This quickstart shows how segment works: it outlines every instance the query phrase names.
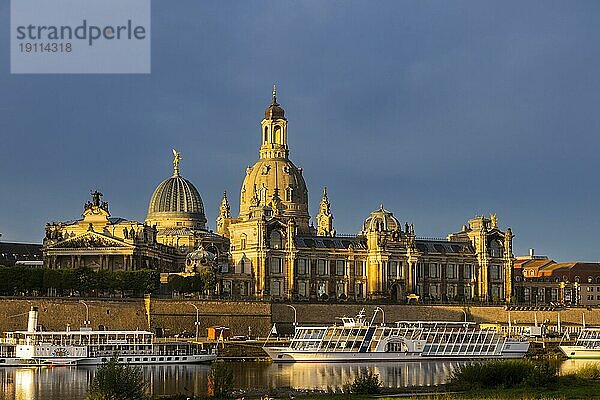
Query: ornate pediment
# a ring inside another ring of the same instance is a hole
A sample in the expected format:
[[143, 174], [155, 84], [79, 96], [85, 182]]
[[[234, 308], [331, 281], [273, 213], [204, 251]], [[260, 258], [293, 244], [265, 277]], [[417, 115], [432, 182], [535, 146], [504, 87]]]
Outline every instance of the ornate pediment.
[[55, 248], [75, 248], [79, 249], [84, 248], [113, 248], [117, 247], [128, 248], [133, 246], [124, 241], [94, 232], [87, 232], [81, 235], [73, 237], [57, 243], [50, 247]]

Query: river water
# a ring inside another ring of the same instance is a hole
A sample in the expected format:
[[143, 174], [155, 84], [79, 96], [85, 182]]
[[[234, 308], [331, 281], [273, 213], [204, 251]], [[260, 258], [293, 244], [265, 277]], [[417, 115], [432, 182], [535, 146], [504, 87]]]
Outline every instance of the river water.
[[[415, 385], [420, 386], [434, 385], [446, 382], [451, 373], [461, 363], [454, 361], [428, 361], [426, 362], [413, 362], [336, 364], [279, 364], [252, 362], [232, 363], [235, 379], [234, 386], [238, 389], [265, 389], [277, 387], [289, 387], [297, 389], [318, 389], [339, 388], [344, 384], [352, 381], [357, 374], [369, 370], [379, 374], [384, 386], [398, 388]], [[96, 367], [56, 367], [52, 368], [32, 367], [23, 368], [3, 367], [0, 371], [0, 400], [52, 400], [56, 399], [69, 400], [78, 400], [83, 398], [95, 374]], [[205, 394], [210, 365], [170, 365], [168, 366], [144, 366], [143, 371], [149, 382], [149, 390], [152, 395], [173, 394]], [[561, 363], [561, 372], [566, 373], [581, 366], [585, 361], [569, 360]]]

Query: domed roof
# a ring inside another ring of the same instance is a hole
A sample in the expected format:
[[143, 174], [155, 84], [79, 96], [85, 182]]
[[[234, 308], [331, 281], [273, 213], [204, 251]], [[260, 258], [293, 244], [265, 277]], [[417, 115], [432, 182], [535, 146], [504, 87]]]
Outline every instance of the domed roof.
[[[168, 225], [181, 226], [186, 226], [201, 229], [205, 228], [206, 220], [202, 198], [194, 185], [189, 181], [179, 175], [179, 169], [178, 165], [180, 156], [178, 154], [174, 162], [174, 175], [159, 184], [153, 193], [150, 200], [148, 210], [147, 221], [152, 224], [157, 223], [160, 227], [164, 228]], [[172, 225], [164, 221], [173, 221]]]
[[264, 119], [285, 119], [285, 112], [283, 108], [277, 103], [276, 92], [276, 87], [274, 84], [272, 98], [272, 102], [266, 109], [264, 115]]
[[283, 108], [281, 108], [279, 104], [275, 103], [269, 105], [265, 111], [265, 119], [281, 119], [285, 118], [284, 115], [285, 113]]
[[370, 214], [364, 222], [363, 227], [363, 233], [371, 231], [394, 231], [400, 229], [401, 226], [399, 222], [392, 213], [384, 209], [383, 205], [381, 205], [380, 208], [370, 213]]
[[289, 159], [283, 158], [264, 158], [258, 160], [252, 167], [248, 167], [246, 173], [242, 186], [241, 192], [240, 215], [246, 214], [252, 206], [261, 205], [268, 205], [271, 201], [276, 189], [284, 207], [284, 214], [308, 217], [308, 193], [305, 181], [302, 175], [301, 169], [297, 168]]

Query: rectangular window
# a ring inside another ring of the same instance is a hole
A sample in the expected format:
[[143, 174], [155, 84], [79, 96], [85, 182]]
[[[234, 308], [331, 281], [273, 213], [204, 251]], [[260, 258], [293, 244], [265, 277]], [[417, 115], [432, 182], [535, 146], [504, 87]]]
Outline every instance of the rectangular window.
[[469, 286], [465, 286], [464, 289], [464, 295], [466, 300], [470, 300], [472, 296], [471, 287]]
[[429, 266], [429, 277], [432, 278], [437, 278], [438, 276], [438, 271], [437, 264], [433, 263], [430, 263]]
[[272, 280], [274, 281], [271, 281], [271, 296], [280, 296], [281, 294], [281, 286], [280, 281], [276, 280]]
[[456, 294], [456, 290], [454, 286], [453, 285], [449, 285], [447, 288], [447, 297], [449, 300], [453, 300], [455, 298]]
[[337, 284], [336, 291], [337, 297], [340, 297], [341, 295], [345, 295], [345, 284], [342, 282], [338, 282]]
[[356, 289], [357, 297], [361, 298], [364, 297], [363, 288], [363, 284], [362, 282], [358, 282], [356, 285]]
[[318, 260], [317, 261], [317, 275], [323, 276], [326, 272], [326, 260], [320, 259]]
[[436, 298], [437, 298], [438, 294], [438, 289], [437, 285], [433, 284], [429, 285], [429, 293], [431, 297]]
[[490, 278], [495, 280], [499, 280], [500, 278], [500, 267], [497, 265], [494, 265], [490, 266]]
[[355, 275], [360, 277], [365, 276], [366, 276], [366, 262], [363, 260], [359, 260], [355, 261]]
[[339, 276], [344, 276], [345, 274], [345, 260], [336, 260], [336, 275]]
[[472, 266], [468, 264], [465, 264], [464, 267], [463, 273], [464, 279], [472, 279]]
[[318, 285], [318, 295], [319, 297], [327, 293], [327, 287], [326, 282], [319, 282]]
[[270, 272], [273, 274], [281, 274], [282, 272], [282, 259], [276, 257], [272, 257], [271, 260], [271, 265]]
[[306, 275], [307, 273], [307, 267], [306, 269], [307, 264], [306, 259], [298, 259], [297, 262], [297, 271], [298, 275]]
[[223, 281], [223, 293], [227, 295], [231, 294], [231, 281]]
[[394, 277], [398, 276], [398, 265], [397, 261], [389, 261], [388, 264], [388, 276], [390, 277]]
[[298, 285], [298, 292], [299, 296], [304, 298], [307, 297], [307, 286], [306, 282], [299, 282]]
[[447, 264], [446, 267], [446, 278], [449, 279], [455, 279], [456, 277], [456, 272], [455, 265], [453, 264]]

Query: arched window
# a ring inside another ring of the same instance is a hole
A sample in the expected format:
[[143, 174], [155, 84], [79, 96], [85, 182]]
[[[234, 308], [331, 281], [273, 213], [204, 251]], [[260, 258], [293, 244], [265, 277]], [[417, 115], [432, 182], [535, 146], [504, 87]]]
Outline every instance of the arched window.
[[271, 249], [283, 249], [284, 247], [284, 243], [282, 235], [277, 231], [272, 231], [269, 238], [270, 246]]
[[268, 141], [268, 127], [265, 127], [264, 130], [264, 143], [267, 143]]
[[247, 235], [242, 233], [240, 243], [240, 248], [241, 250], [245, 250], [247, 245]]
[[273, 142], [277, 144], [282, 144], [281, 129], [281, 127], [277, 125], [274, 130], [274, 135]]

